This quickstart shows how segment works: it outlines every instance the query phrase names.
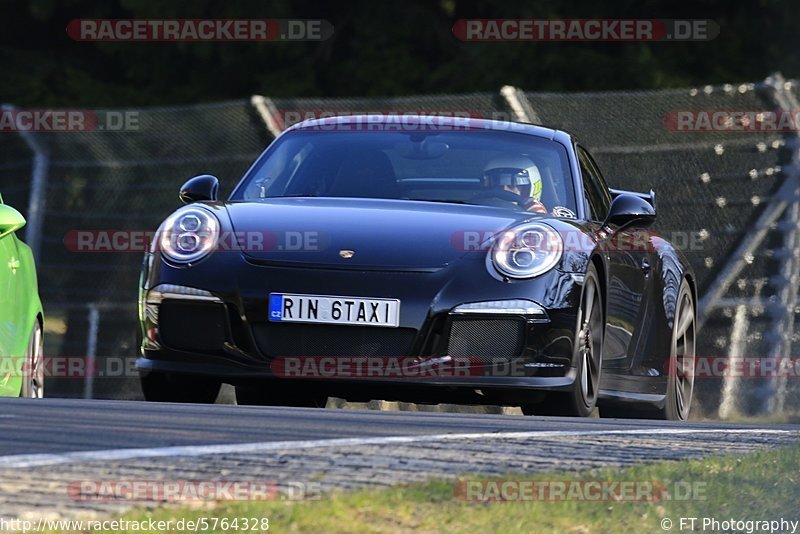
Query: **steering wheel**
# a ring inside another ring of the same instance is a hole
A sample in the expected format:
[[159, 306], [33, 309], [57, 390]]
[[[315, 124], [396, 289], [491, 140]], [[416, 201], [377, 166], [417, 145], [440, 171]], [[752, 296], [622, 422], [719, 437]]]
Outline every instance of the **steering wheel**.
[[490, 190], [481, 191], [472, 197], [472, 201], [484, 199], [497, 199], [505, 202], [512, 203], [526, 210], [536, 202], [532, 198], [517, 194], [513, 192], [502, 189], [492, 189]]

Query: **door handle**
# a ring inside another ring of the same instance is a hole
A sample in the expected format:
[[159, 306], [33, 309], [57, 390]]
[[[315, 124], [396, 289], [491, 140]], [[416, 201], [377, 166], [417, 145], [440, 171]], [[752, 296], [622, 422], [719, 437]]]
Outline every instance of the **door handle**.
[[14, 273], [20, 266], [20, 262], [17, 258], [13, 258], [8, 262], [8, 266]]
[[641, 264], [641, 268], [645, 276], [649, 275], [651, 268], [650, 262], [647, 258], [643, 258]]

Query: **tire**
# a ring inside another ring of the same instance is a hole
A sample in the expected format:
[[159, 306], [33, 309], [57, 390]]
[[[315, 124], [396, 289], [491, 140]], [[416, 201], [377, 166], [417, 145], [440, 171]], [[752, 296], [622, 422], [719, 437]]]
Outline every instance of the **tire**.
[[45, 367], [44, 363], [42, 327], [37, 318], [31, 332], [26, 350], [23, 375], [20, 391], [20, 397], [31, 398], [44, 398], [44, 393]]
[[659, 409], [638, 409], [622, 405], [601, 406], [600, 412], [602, 417], [654, 419], [683, 421], [687, 419], [690, 412], [694, 389], [694, 375], [696, 328], [696, 309], [691, 290], [685, 279], [679, 289], [672, 329], [672, 333], [668, 366], [668, 380], [664, 406]]
[[277, 383], [268, 382], [255, 386], [235, 386], [237, 404], [242, 405], [273, 406], [306, 407], [324, 408], [327, 402], [327, 395], [307, 389], [299, 388], [295, 385], [288, 385]]
[[147, 374], [140, 375], [140, 383], [145, 400], [155, 402], [176, 402], [214, 404], [221, 386], [220, 381], [203, 377], [156, 372], [151, 372]]
[[525, 415], [552, 415], [582, 417], [588, 417], [593, 411], [597, 403], [602, 365], [602, 355], [605, 326], [601, 288], [596, 269], [591, 263], [584, 278], [584, 283], [576, 326], [573, 360], [576, 368], [576, 379], [568, 392], [548, 392], [542, 402], [522, 406], [522, 410]]

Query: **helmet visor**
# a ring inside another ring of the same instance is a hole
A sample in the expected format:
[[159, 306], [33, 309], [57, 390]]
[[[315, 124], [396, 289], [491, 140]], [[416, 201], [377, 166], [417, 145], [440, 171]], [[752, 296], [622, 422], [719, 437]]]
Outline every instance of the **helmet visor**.
[[511, 168], [494, 168], [486, 170], [484, 174], [487, 181], [494, 186], [515, 186], [519, 187], [531, 185], [531, 180], [527, 169]]

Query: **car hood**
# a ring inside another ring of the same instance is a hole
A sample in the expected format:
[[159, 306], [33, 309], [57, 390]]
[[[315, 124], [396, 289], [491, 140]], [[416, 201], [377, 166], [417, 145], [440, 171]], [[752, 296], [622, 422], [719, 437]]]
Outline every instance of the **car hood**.
[[471, 250], [476, 250], [484, 239], [516, 222], [530, 218], [531, 214], [493, 207], [442, 203], [382, 199], [304, 198], [276, 198], [255, 202], [233, 202], [225, 205], [233, 227], [246, 256], [253, 260], [270, 263], [296, 263], [359, 269], [434, 269], [447, 266]]

